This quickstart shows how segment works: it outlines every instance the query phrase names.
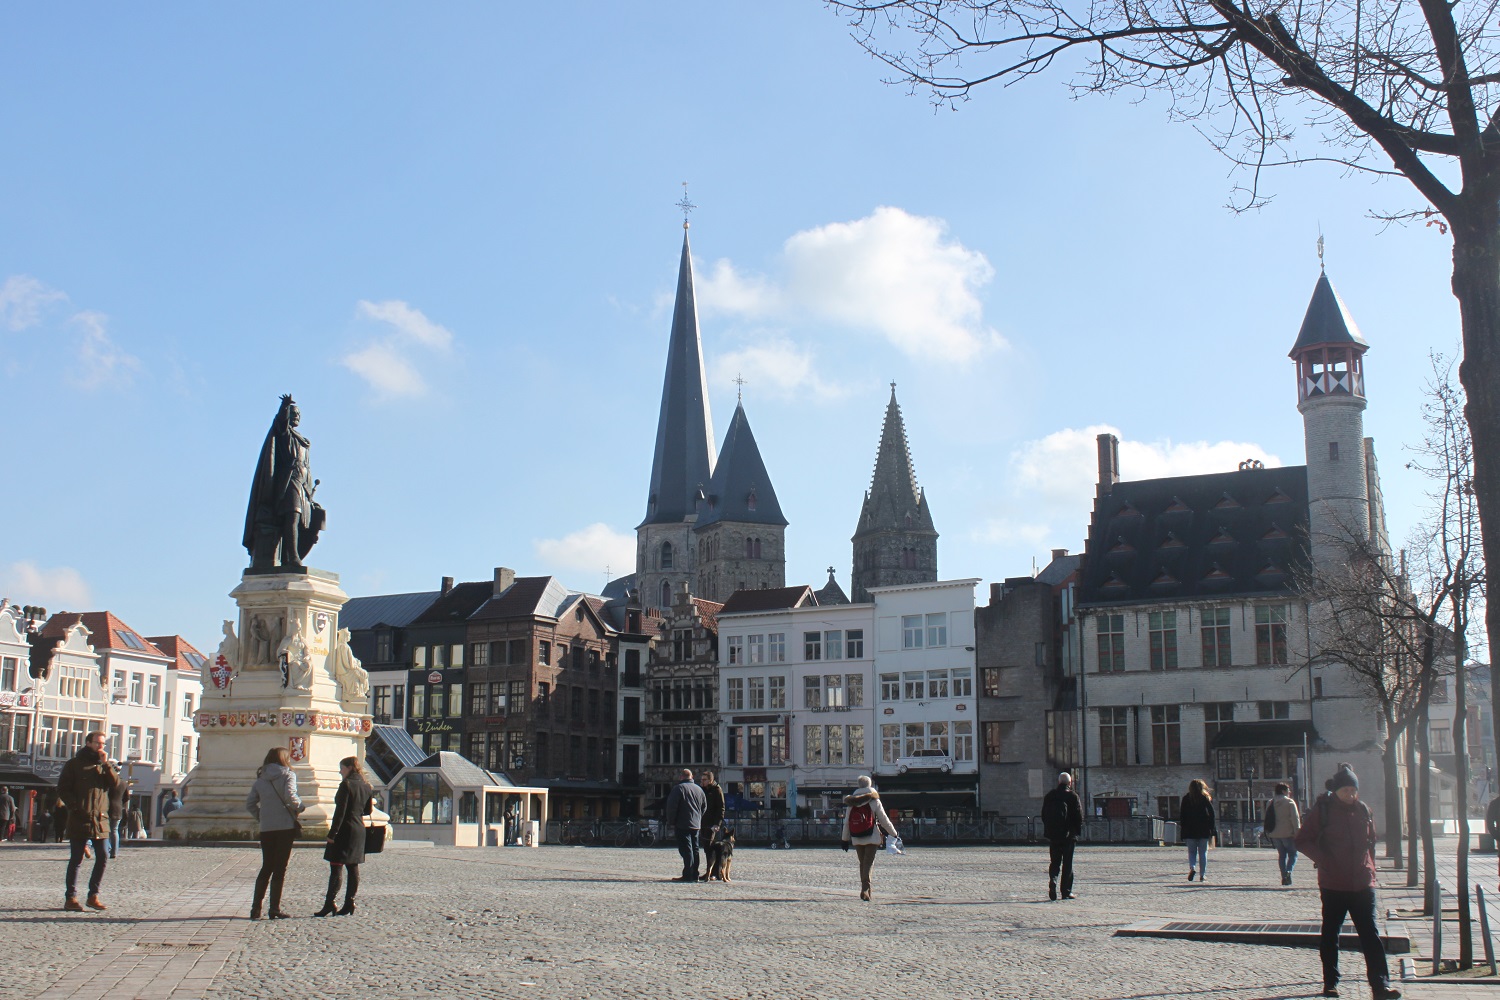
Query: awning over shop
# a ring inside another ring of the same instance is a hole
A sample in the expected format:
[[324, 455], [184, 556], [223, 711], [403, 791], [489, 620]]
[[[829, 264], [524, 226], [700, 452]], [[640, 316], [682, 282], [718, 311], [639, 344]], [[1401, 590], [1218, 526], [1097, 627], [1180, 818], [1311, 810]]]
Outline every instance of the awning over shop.
[[55, 782], [42, 777], [27, 769], [11, 765], [0, 765], [0, 785], [14, 788], [21, 787], [30, 787], [34, 788], [51, 787]]
[[1319, 737], [1310, 720], [1276, 720], [1272, 721], [1238, 722], [1228, 724], [1221, 729], [1213, 744], [1214, 749], [1276, 747], [1298, 747], [1316, 742]]

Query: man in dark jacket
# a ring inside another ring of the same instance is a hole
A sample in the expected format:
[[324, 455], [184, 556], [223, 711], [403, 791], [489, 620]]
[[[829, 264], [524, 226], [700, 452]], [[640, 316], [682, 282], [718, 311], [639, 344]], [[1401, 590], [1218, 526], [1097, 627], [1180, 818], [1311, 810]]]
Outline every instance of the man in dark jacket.
[[1378, 839], [1370, 809], [1358, 799], [1358, 778], [1346, 762], [1329, 784], [1330, 793], [1317, 800], [1309, 810], [1296, 837], [1296, 847], [1317, 865], [1322, 911], [1320, 949], [1325, 997], [1339, 997], [1339, 938], [1346, 913], [1356, 927], [1365, 961], [1368, 980], [1374, 1000], [1398, 1000], [1400, 991], [1391, 987], [1384, 948], [1376, 922], [1376, 888], [1378, 880], [1373, 851]]
[[16, 816], [16, 804], [9, 792], [9, 787], [0, 787], [0, 839], [9, 840], [13, 838], [13, 828]]
[[699, 832], [707, 802], [703, 790], [694, 782], [691, 770], [683, 769], [679, 775], [679, 783], [674, 786], [667, 799], [664, 810], [663, 821], [675, 830], [679, 851], [683, 860], [683, 871], [681, 876], [673, 880], [681, 882], [698, 882], [700, 869]]
[[95, 731], [87, 735], [84, 747], [64, 765], [58, 783], [58, 794], [67, 807], [67, 834], [72, 847], [65, 880], [65, 910], [79, 912], [84, 909], [77, 899], [77, 874], [87, 846], [92, 845], [94, 864], [89, 883], [87, 905], [94, 910], [105, 910], [106, 906], [98, 897], [107, 863], [110, 801], [121, 780], [104, 753], [105, 734]]
[[1044, 797], [1042, 809], [1043, 832], [1049, 842], [1050, 853], [1049, 874], [1049, 900], [1058, 899], [1058, 878], [1061, 873], [1062, 899], [1073, 899], [1073, 857], [1077, 838], [1082, 829], [1082, 811], [1080, 799], [1072, 787], [1072, 775], [1067, 772], [1061, 772], [1055, 788]]

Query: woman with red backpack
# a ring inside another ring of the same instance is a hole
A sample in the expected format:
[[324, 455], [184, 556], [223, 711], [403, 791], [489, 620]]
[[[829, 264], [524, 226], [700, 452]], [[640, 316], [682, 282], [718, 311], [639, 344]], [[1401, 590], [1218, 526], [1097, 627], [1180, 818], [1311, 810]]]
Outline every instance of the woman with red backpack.
[[888, 816], [868, 775], [862, 775], [858, 778], [856, 790], [843, 800], [846, 807], [842, 836], [842, 848], [847, 852], [853, 844], [858, 855], [861, 887], [860, 898], [865, 901], [871, 900], [871, 873], [874, 857], [883, 845], [886, 836], [897, 838], [896, 829]]

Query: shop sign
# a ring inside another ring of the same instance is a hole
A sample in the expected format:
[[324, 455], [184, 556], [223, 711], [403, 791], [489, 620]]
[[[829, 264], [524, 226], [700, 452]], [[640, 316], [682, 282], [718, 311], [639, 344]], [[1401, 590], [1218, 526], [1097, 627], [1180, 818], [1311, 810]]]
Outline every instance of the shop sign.
[[14, 692], [5, 691], [0, 693], [0, 708], [10, 708], [15, 706], [19, 696]]
[[427, 678], [428, 684], [437, 684], [443, 682], [443, 675], [441, 671], [434, 670], [428, 674]]
[[437, 733], [445, 733], [454, 731], [452, 725], [443, 720], [417, 720], [418, 734]]

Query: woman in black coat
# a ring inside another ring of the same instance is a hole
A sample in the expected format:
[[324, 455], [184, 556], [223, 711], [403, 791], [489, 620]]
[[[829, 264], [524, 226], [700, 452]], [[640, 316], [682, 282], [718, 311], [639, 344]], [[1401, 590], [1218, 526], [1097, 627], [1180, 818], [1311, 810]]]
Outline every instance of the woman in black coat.
[[1203, 780], [1195, 779], [1190, 783], [1188, 793], [1181, 799], [1179, 820], [1181, 836], [1187, 848], [1190, 868], [1187, 880], [1192, 881], [1195, 876], [1201, 881], [1206, 881], [1207, 849], [1210, 841], [1217, 836], [1216, 818], [1211, 795]]
[[[355, 912], [355, 899], [359, 885], [359, 867], [365, 860], [365, 833], [364, 818], [373, 810], [373, 791], [357, 757], [348, 757], [339, 762], [343, 779], [336, 793], [334, 815], [331, 821], [324, 857], [331, 864], [326, 897], [323, 907], [315, 916], [350, 915]], [[348, 885], [343, 907], [336, 910], [335, 906], [343, 871], [348, 868]]]

